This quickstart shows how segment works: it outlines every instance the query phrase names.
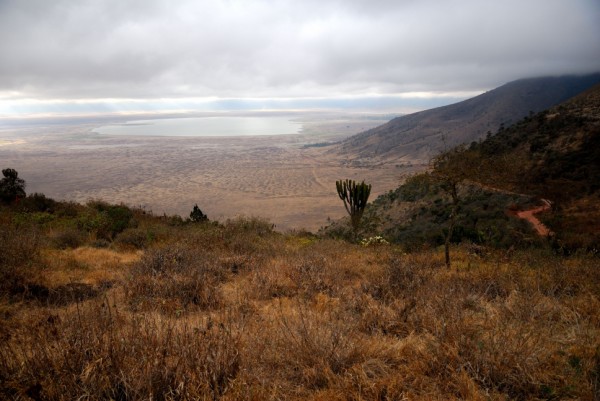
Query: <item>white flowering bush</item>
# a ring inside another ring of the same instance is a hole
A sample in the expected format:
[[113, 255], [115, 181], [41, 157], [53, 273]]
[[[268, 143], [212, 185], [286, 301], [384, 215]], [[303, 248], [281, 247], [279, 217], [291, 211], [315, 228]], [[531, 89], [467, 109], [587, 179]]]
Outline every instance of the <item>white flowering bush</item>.
[[386, 239], [381, 236], [375, 236], [373, 237], [365, 238], [361, 241], [361, 245], [365, 246], [366, 247], [378, 245], [389, 245], [389, 243]]

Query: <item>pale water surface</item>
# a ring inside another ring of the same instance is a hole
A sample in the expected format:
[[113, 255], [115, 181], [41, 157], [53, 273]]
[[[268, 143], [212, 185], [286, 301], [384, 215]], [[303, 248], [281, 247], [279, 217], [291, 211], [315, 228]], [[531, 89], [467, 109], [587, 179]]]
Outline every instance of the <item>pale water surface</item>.
[[242, 136], [265, 135], [286, 135], [299, 133], [302, 127], [301, 123], [293, 121], [288, 117], [274, 116], [250, 116], [222, 117], [213, 117], [177, 118], [130, 121], [122, 124], [107, 125], [96, 128], [92, 131], [106, 135], [145, 136]]

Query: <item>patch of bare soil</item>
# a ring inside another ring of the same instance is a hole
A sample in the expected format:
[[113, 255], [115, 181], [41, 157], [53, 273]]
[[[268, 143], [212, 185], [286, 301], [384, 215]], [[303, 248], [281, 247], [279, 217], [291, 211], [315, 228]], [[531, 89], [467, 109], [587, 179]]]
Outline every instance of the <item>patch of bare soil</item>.
[[542, 199], [543, 205], [535, 208], [522, 211], [518, 211], [514, 212], [515, 216], [526, 220], [532, 224], [537, 233], [541, 236], [548, 236], [553, 235], [549, 228], [542, 223], [535, 215], [535, 214], [550, 210], [551, 208], [551, 204], [548, 200]]

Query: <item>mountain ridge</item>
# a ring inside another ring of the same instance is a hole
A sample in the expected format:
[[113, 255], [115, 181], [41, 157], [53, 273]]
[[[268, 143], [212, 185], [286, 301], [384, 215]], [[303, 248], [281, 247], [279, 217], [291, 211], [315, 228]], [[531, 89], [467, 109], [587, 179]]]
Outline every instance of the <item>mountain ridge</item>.
[[516, 122], [529, 114], [548, 109], [573, 97], [600, 82], [600, 72], [586, 75], [571, 75], [552, 77], [528, 78], [516, 80], [472, 98], [453, 104], [398, 117], [387, 123], [346, 139], [336, 148], [337, 152], [362, 158], [375, 158], [425, 162], [437, 153], [457, 145], [483, 139], [487, 134]]

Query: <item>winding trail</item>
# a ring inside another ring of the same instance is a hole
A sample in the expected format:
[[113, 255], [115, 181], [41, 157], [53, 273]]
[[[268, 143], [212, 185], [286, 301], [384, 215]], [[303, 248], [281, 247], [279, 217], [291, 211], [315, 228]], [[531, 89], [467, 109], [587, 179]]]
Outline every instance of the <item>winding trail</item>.
[[[545, 237], [552, 236], [554, 233], [537, 218], [535, 214], [550, 210], [552, 206], [552, 202], [546, 199], [541, 199], [542, 205], [535, 208], [522, 211], [516, 211], [508, 210], [507, 213], [527, 221], [532, 225], [538, 234]], [[528, 197], [531, 195], [529, 195], [501, 189], [478, 183], [477, 183], [480, 187], [490, 191], [521, 196]]]
[[542, 199], [543, 205], [532, 209], [521, 211], [514, 212], [517, 217], [524, 219], [531, 223], [536, 231], [540, 236], [551, 236], [553, 233], [534, 215], [541, 212], [546, 211], [551, 209], [551, 202], [545, 199]]

